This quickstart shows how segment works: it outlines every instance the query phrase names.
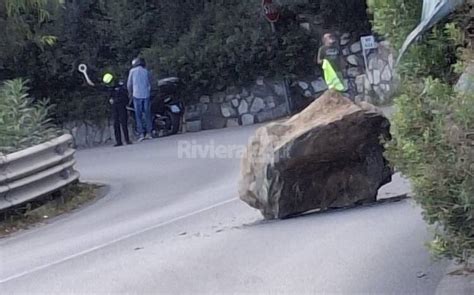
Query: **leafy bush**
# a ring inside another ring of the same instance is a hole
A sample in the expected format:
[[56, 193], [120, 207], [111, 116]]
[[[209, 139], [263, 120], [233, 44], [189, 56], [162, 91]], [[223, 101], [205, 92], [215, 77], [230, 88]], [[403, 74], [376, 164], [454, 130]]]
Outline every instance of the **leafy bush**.
[[390, 39], [392, 45], [396, 48], [400, 48], [406, 37], [416, 26], [419, 22], [422, 6], [421, 1], [407, 0], [389, 1], [391, 0], [367, 0], [369, 9], [373, 15], [373, 30], [386, 38]]
[[412, 88], [396, 99], [397, 111], [394, 118], [396, 142], [389, 147], [389, 155], [391, 159], [404, 174], [409, 177], [413, 184], [416, 201], [422, 206], [425, 220], [429, 223], [437, 226], [435, 239], [431, 245], [436, 255], [458, 258], [466, 262], [473, 253], [474, 245], [474, 177], [472, 170], [474, 159], [472, 151], [472, 143], [465, 137], [474, 127], [474, 116], [471, 111], [474, 106], [474, 96], [459, 95], [453, 91], [451, 86], [438, 80], [428, 78], [423, 89]]
[[46, 100], [35, 102], [27, 95], [28, 89], [27, 82], [22, 80], [13, 80], [4, 82], [0, 89], [0, 153], [9, 153], [39, 144], [53, 138], [59, 134], [59, 130], [50, 122], [51, 107]]
[[[452, 67], [456, 62], [456, 47], [463, 45], [462, 34], [454, 22], [439, 25], [426, 35], [421, 42], [413, 46], [404, 58], [398, 70], [402, 80], [400, 94], [395, 100], [396, 112], [393, 119], [394, 140], [388, 147], [388, 156], [401, 172], [411, 180], [414, 189], [415, 199], [423, 209], [423, 216], [428, 223], [435, 225], [435, 237], [431, 244], [432, 251], [436, 255], [467, 261], [473, 256], [474, 242], [474, 177], [472, 173], [474, 165], [474, 157], [469, 137], [474, 127], [474, 116], [472, 112], [474, 105], [474, 95], [455, 93], [452, 83], [458, 78]], [[383, 35], [390, 39], [397, 49], [419, 20], [421, 11], [421, 2], [414, 1], [370, 0], [370, 6], [374, 14], [374, 27]]]
[[319, 40], [300, 28], [292, 11], [283, 8], [281, 21], [276, 24], [276, 34], [272, 34], [269, 24], [263, 19], [258, 3], [254, 1], [230, 1], [225, 5], [210, 5], [205, 8], [202, 14], [196, 17], [191, 25], [189, 32], [182, 35], [177, 43], [172, 46], [164, 46], [160, 43], [156, 43], [144, 52], [145, 57], [154, 71], [167, 75], [176, 75], [182, 78], [189, 93], [210, 90], [233, 84], [237, 85], [247, 83], [260, 75], [267, 76], [292, 76], [308, 74], [313, 70], [312, 59], [318, 47]]

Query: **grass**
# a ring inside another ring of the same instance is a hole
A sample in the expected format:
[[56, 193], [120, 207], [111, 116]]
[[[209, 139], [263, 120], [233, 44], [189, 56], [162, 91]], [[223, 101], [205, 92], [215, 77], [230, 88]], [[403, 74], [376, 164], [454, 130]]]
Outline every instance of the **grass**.
[[0, 238], [6, 237], [16, 232], [30, 228], [44, 223], [53, 218], [76, 209], [97, 198], [102, 186], [92, 184], [80, 183], [75, 183], [59, 191], [44, 197], [39, 200], [17, 206], [1, 213], [0, 218]]

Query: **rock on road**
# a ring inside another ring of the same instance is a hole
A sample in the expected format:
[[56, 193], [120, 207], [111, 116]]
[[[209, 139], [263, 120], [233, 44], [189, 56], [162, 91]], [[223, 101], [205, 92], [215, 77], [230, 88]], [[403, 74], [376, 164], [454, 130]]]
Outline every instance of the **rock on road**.
[[[269, 293], [350, 294], [361, 293], [384, 294], [433, 294], [447, 263], [433, 262], [424, 244], [431, 238], [426, 225], [422, 220], [419, 209], [409, 200], [305, 216], [281, 221], [263, 222], [260, 214], [237, 199], [237, 183], [240, 162], [238, 158], [219, 159], [178, 157], [179, 148], [192, 141], [198, 144], [222, 145], [233, 148], [246, 144], [255, 127], [250, 127], [181, 135], [150, 141], [121, 148], [103, 147], [79, 152], [77, 156], [79, 169], [83, 180], [109, 184], [111, 189], [107, 196], [79, 210], [52, 220], [46, 225], [0, 240], [0, 294], [7, 294], [178, 294]], [[381, 197], [388, 197], [408, 187], [398, 177], [395, 182], [382, 190]]]

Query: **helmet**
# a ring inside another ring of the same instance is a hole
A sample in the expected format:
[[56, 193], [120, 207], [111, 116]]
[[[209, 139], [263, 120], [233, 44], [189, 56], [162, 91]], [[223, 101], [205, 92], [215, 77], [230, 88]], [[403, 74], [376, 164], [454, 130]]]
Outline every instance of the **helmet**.
[[109, 84], [114, 80], [114, 76], [110, 73], [106, 73], [106, 75], [105, 73], [102, 80], [104, 82], [102, 83]]
[[142, 58], [138, 57], [134, 59], [133, 59], [132, 63], [132, 67], [143, 66], [145, 66], [145, 60]]

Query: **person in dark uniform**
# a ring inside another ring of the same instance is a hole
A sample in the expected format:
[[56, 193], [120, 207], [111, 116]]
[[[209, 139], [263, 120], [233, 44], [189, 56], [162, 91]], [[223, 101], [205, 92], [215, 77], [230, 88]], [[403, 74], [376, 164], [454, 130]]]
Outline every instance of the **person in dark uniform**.
[[128, 91], [124, 82], [120, 81], [117, 82], [114, 76], [110, 73], [106, 73], [103, 77], [102, 82], [104, 83], [105, 87], [110, 93], [109, 103], [111, 104], [111, 107], [113, 122], [116, 144], [113, 146], [117, 147], [123, 145], [122, 138], [122, 131], [124, 136], [125, 142], [128, 144], [132, 144], [129, 137], [128, 126], [128, 115], [126, 107], [129, 103]]
[[87, 84], [101, 91], [109, 93], [109, 101], [111, 105], [112, 116], [114, 123], [114, 130], [116, 142], [115, 147], [123, 145], [121, 133], [123, 131], [125, 142], [128, 144], [132, 144], [129, 137], [128, 126], [128, 116], [126, 107], [129, 103], [128, 91], [124, 82], [116, 80], [113, 74], [109, 73], [105, 73], [102, 78], [102, 84], [96, 85], [90, 78], [87, 73], [87, 65], [81, 63], [78, 67], [78, 71], [83, 74]]

